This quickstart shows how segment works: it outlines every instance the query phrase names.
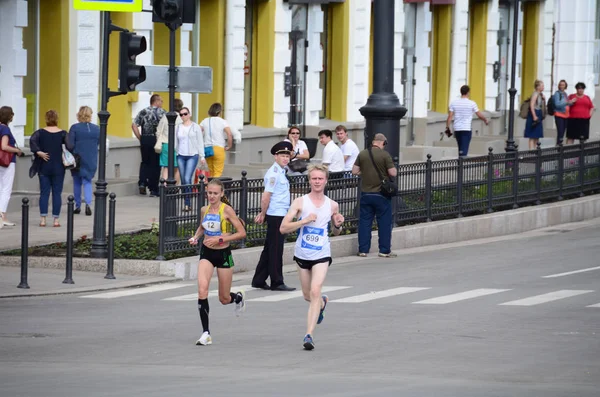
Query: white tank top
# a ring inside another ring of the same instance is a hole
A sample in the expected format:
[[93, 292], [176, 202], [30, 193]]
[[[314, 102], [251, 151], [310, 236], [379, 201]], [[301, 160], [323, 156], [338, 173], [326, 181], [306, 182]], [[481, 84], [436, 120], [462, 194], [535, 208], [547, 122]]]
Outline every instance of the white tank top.
[[300, 220], [312, 213], [316, 214], [317, 218], [314, 222], [303, 226], [299, 229], [295, 247], [295, 257], [306, 260], [316, 260], [331, 257], [330, 243], [328, 232], [328, 226], [332, 216], [331, 205], [331, 200], [325, 196], [325, 200], [322, 206], [317, 209], [307, 194], [302, 197], [302, 208]]

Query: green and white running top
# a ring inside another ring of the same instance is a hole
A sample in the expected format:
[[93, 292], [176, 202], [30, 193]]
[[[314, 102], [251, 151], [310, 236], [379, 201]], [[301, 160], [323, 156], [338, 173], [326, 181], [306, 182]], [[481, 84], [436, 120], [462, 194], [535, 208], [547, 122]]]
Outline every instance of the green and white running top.
[[316, 207], [307, 194], [302, 197], [302, 209], [300, 219], [307, 217], [312, 213], [316, 214], [317, 219], [313, 222], [300, 228], [296, 242], [295, 249], [295, 256], [300, 259], [309, 260], [316, 260], [324, 258], [331, 257], [330, 241], [328, 231], [328, 226], [332, 216], [331, 200], [325, 195], [325, 201], [321, 207]]

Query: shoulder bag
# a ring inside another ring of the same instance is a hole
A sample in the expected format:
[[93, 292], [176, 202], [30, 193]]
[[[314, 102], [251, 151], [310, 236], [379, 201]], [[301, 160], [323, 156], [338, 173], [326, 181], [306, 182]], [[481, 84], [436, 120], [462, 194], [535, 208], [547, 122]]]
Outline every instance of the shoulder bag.
[[[214, 156], [214, 149], [212, 145], [208, 146], [205, 146], [204, 149], [205, 154], [205, 158], [208, 158]], [[210, 117], [209, 120], [209, 135], [211, 139], [211, 143], [212, 141], [211, 120], [211, 118]]]
[[380, 192], [384, 197], [389, 198], [397, 196], [398, 192], [398, 188], [395, 182], [394, 182], [388, 177], [383, 176], [380, 172], [374, 160], [371, 147], [368, 151], [373, 165], [381, 180]]
[[13, 153], [8, 152], [1, 149], [1, 146], [0, 149], [0, 166], [5, 168], [9, 167], [9, 166], [12, 161], [12, 159]]

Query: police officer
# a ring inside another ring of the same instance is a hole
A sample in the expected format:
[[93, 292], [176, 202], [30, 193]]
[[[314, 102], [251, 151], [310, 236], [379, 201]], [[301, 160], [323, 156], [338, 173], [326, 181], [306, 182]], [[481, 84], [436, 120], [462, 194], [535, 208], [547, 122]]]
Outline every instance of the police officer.
[[[284, 284], [282, 269], [283, 261], [284, 235], [280, 233], [280, 227], [283, 219], [290, 207], [290, 186], [286, 174], [286, 167], [290, 160], [290, 155], [293, 150], [292, 142], [283, 141], [274, 145], [271, 149], [271, 153], [274, 157], [275, 161], [264, 177], [264, 191], [261, 198], [261, 211], [255, 218], [255, 223], [262, 224], [266, 219], [267, 225], [267, 233], [263, 250], [252, 281], [252, 286], [256, 288], [269, 289], [279, 291], [292, 291], [296, 289]], [[266, 283], [266, 277], [270, 278], [271, 286]]]

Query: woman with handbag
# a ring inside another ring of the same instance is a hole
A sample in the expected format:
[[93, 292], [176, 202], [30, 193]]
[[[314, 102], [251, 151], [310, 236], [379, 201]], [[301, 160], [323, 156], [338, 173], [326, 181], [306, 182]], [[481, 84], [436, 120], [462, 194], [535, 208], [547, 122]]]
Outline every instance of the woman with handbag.
[[6, 214], [8, 205], [12, 191], [16, 165], [16, 157], [23, 155], [22, 151], [17, 147], [15, 139], [8, 125], [12, 121], [14, 114], [12, 108], [7, 106], [0, 107], [0, 216], [0, 229], [4, 226], [15, 226], [15, 223], [8, 220]]
[[[219, 116], [222, 112], [222, 105], [219, 103], [213, 103], [209, 109], [208, 113], [209, 117], [205, 118], [200, 124], [204, 135], [205, 156], [209, 169], [211, 177], [219, 177], [223, 174], [225, 159], [225, 152], [231, 150], [233, 143], [233, 137], [228, 122]], [[225, 135], [227, 138], [227, 142], [225, 142]]]
[[[204, 143], [202, 133], [200, 126], [191, 120], [191, 112], [187, 107], [183, 107], [180, 111], [180, 115], [184, 123], [177, 126], [176, 137], [177, 162], [182, 180], [182, 185], [192, 185], [197, 165], [204, 165], [205, 161]], [[190, 198], [187, 194], [184, 199], [184, 211], [190, 211]]]
[[97, 169], [98, 155], [98, 147], [100, 132], [99, 126], [95, 124], [91, 123], [92, 109], [87, 106], [81, 106], [77, 115], [78, 123], [71, 126], [67, 140], [67, 147], [74, 155], [79, 162], [76, 168], [71, 169], [74, 187], [73, 188], [75, 203], [74, 213], [78, 215], [81, 211], [81, 204], [82, 186], [86, 205], [85, 210], [86, 216], [91, 216], [92, 212], [90, 207], [92, 200], [92, 180], [94, 177]]
[[290, 171], [287, 175], [300, 175], [306, 171], [310, 161], [310, 156], [308, 148], [305, 142], [300, 139], [301, 132], [298, 127], [293, 126], [288, 130], [287, 139], [284, 140], [292, 143], [293, 147], [293, 154], [288, 167]]
[[40, 199], [39, 203], [41, 220], [39, 226], [45, 228], [48, 211], [50, 191], [52, 193], [52, 215], [54, 219], [53, 227], [60, 227], [59, 217], [61, 212], [62, 198], [61, 199], [65, 174], [65, 165], [63, 165], [63, 150], [67, 150], [62, 146], [66, 144], [67, 132], [61, 129], [57, 126], [59, 117], [55, 110], [48, 110], [45, 115], [46, 127], [35, 131], [30, 140], [30, 149], [34, 153], [39, 164], [38, 172], [40, 187]]

